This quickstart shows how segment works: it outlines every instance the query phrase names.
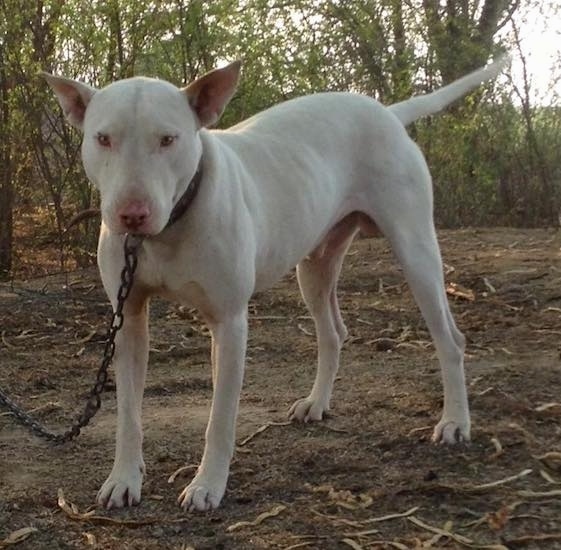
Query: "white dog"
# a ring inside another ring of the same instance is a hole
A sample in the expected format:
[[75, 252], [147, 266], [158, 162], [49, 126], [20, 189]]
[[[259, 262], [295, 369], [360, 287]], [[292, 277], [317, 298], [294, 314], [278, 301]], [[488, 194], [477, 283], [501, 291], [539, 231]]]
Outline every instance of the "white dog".
[[[45, 75], [71, 124], [83, 131], [82, 157], [87, 176], [100, 191], [102, 222], [97, 259], [105, 289], [115, 308], [123, 260], [124, 234], [144, 234], [134, 286], [125, 308], [125, 323], [118, 337], [115, 358], [118, 413], [115, 461], [111, 472], [98, 494], [98, 502], [110, 509], [139, 503], [143, 476], [141, 408], [149, 351], [148, 298], [157, 294], [199, 309], [212, 333], [212, 372], [214, 391], [203, 456], [197, 474], [177, 499], [186, 510], [206, 510], [218, 506], [224, 494], [235, 443], [235, 426], [244, 369], [248, 324], [248, 303], [253, 293], [269, 287], [295, 266], [302, 295], [315, 323], [319, 348], [317, 375], [310, 394], [290, 407], [290, 418], [303, 421], [320, 420], [329, 406], [341, 348], [347, 334], [338, 306], [336, 288], [345, 253], [359, 229], [369, 234], [379, 229], [390, 241], [430, 331], [441, 366], [444, 389], [444, 412], [434, 431], [434, 441], [451, 443], [470, 439], [470, 421], [463, 366], [464, 339], [454, 323], [445, 294], [441, 259], [434, 226], [431, 180], [423, 155], [404, 129], [409, 122], [438, 111], [485, 80], [495, 77], [505, 64], [502, 59], [435, 92], [386, 107], [371, 98], [349, 93], [320, 93], [285, 102], [225, 131], [206, 129], [216, 122], [235, 91], [241, 64], [237, 62], [210, 72], [181, 90], [164, 81], [145, 78], [124, 79], [100, 90], [65, 78]], [[181, 205], [191, 203], [181, 216]]]

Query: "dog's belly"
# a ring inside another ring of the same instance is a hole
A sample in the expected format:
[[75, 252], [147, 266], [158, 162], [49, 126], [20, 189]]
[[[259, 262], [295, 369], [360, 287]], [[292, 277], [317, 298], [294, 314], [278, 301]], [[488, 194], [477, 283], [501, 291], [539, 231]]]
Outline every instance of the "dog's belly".
[[268, 289], [272, 286], [291, 270], [304, 258], [318, 248], [329, 233], [334, 223], [328, 223], [320, 233], [293, 230], [292, 232], [288, 230], [278, 234], [284, 234], [284, 239], [280, 239], [269, 246], [262, 246], [257, 254], [255, 276], [255, 292]]
[[[275, 284], [279, 279], [293, 268], [305, 257], [317, 258], [330, 254], [332, 250], [337, 249], [346, 241], [360, 230], [365, 237], [379, 236], [380, 232], [374, 221], [360, 211], [353, 211], [338, 217], [335, 223], [330, 224], [322, 234], [310, 244], [301, 246], [299, 254], [289, 254], [288, 259], [278, 247], [273, 250], [266, 268], [256, 274], [256, 291], [264, 290]], [[294, 247], [290, 250], [294, 252]]]

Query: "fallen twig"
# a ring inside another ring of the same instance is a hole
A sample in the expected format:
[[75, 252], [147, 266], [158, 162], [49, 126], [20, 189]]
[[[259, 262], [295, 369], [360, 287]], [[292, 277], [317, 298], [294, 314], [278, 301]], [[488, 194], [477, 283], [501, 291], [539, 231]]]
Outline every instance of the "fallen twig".
[[[516, 508], [522, 504], [522, 501], [516, 501], [507, 506], [503, 507], [497, 512], [492, 512], [484, 514], [484, 515], [476, 520], [463, 524], [463, 527], [468, 528], [472, 528], [486, 523], [493, 529], [500, 526], [499, 524], [497, 520], [499, 517], [512, 519], [512, 517], [506, 516], [505, 517], [504, 510], [509, 514], [513, 512]], [[504, 524], [499, 527], [501, 528], [505, 525]]]
[[46, 403], [33, 408], [28, 411], [31, 414], [35, 414], [39, 412], [52, 412], [58, 410], [62, 408], [60, 404], [61, 403], [50, 401]]
[[450, 538], [462, 544], [468, 545], [474, 543], [471, 539], [444, 529], [439, 528], [425, 523], [417, 518], [418, 517], [412, 516], [414, 517], [408, 517], [407, 520], [419, 527], [436, 534]]
[[423, 431], [428, 431], [432, 429], [432, 426], [425, 426], [421, 427], [415, 428], [409, 431], [407, 435], [408, 437], [416, 433]]
[[513, 545], [521, 545], [532, 542], [559, 541], [561, 540], [561, 533], [544, 533], [546, 534], [525, 535], [512, 539], [504, 540], [510, 547]]
[[255, 320], [286, 320], [290, 317], [278, 315], [252, 315], [248, 317], [250, 321]]
[[407, 517], [418, 511], [420, 507], [416, 506], [402, 513], [396, 513], [378, 517], [370, 518], [360, 522], [365, 524], [368, 523], [375, 523], [387, 521], [395, 519]]
[[517, 492], [517, 495], [526, 498], [542, 498], [561, 497], [561, 489], [555, 489], [557, 490], [544, 491], [540, 491], [536, 492], [531, 490], [521, 490]]
[[184, 523], [192, 521], [189, 517], [183, 517], [174, 519], [162, 518], [149, 518], [138, 520], [122, 520], [106, 516], [96, 515], [95, 510], [83, 513], [80, 512], [77, 506], [73, 503], [67, 503], [62, 489], [58, 489], [58, 507], [72, 520], [91, 523], [116, 525], [133, 528], [145, 526], [149, 525], [171, 523], [171, 524]]
[[475, 543], [473, 540], [461, 535], [426, 524], [414, 516], [412, 517], [408, 517], [407, 520], [416, 525], [430, 532], [435, 533], [450, 538], [456, 542], [468, 547], [473, 548], [491, 550], [509, 550], [505, 545], [490, 545]]
[[322, 428], [326, 430], [331, 431], [338, 433], [345, 433], [343, 434], [349, 433], [349, 431], [343, 428], [338, 428], [322, 422], [321, 427]]
[[14, 349], [18, 346], [15, 346], [9, 343], [6, 339], [6, 331], [2, 331], [0, 337], [1, 335], [1, 340], [4, 345], [9, 349]]
[[555, 484], [561, 484], [561, 481], [554, 479], [549, 473], [542, 469], [540, 469], [540, 474], [544, 480], [545, 479], [548, 483]]
[[197, 468], [197, 464], [189, 464], [191, 465], [186, 465], [182, 466], [170, 475], [168, 479], [168, 483], [173, 483], [178, 475], [183, 472], [187, 470], [192, 470]]
[[410, 547], [407, 546], [396, 541], [378, 540], [374, 540], [376, 541], [369, 541], [369, 547], [376, 545], [387, 547], [387, 546], [395, 548], [399, 550], [409, 550]]
[[347, 538], [345, 538], [341, 540], [341, 542], [347, 545], [355, 550], [363, 550], [363, 547], [356, 542], [351, 539]]
[[557, 402], [548, 402], [550, 403], [545, 403], [534, 408], [536, 409], [533, 409], [537, 412], [542, 412], [554, 410], [559, 410], [557, 411], [561, 412], [561, 403]]
[[539, 456], [535, 456], [534, 458], [540, 461], [547, 467], [552, 470], [561, 472], [561, 452], [555, 451], [551, 451]]
[[291, 424], [291, 421], [287, 421], [285, 422], [269, 422], [261, 426], [254, 432], [237, 444], [240, 447], [245, 445], [254, 438], [258, 435], [263, 432], [270, 427], [275, 426], [286, 426]]
[[495, 452], [490, 455], [489, 460], [493, 460], [497, 458], [503, 454], [504, 452], [502, 445], [499, 439], [495, 437], [493, 437], [492, 439], [491, 437], [491, 442], [494, 446], [495, 448]]
[[314, 334], [307, 329], [300, 323], [297, 324], [298, 329], [306, 335], [309, 336], [314, 336]]
[[367, 536], [380, 533], [381, 532], [377, 529], [368, 529], [370, 530], [365, 530], [356, 532], [352, 532], [344, 533], [344, 536], [349, 537], [358, 537]]
[[312, 545], [316, 545], [317, 541], [315, 540], [309, 540], [311, 541], [307, 541], [288, 546], [283, 549], [284, 550], [294, 550], [298, 548], [303, 548]]
[[75, 343], [80, 344], [84, 344], [89, 342], [93, 337], [97, 335], [97, 329], [93, 329], [95, 330], [90, 331], [86, 336], [80, 339], [75, 340]]
[[532, 473], [532, 469], [526, 469], [521, 472], [515, 475], [492, 482], [484, 484], [473, 486], [466, 489], [469, 491], [475, 492], [485, 490], [506, 484], [510, 482], [524, 477]]
[[277, 516], [287, 508], [283, 505], [277, 505], [271, 511], [261, 513], [255, 520], [249, 521], [240, 521], [233, 524], [227, 527], [226, 531], [231, 532], [245, 527], [252, 526], [256, 526], [260, 524], [265, 520], [269, 518]]

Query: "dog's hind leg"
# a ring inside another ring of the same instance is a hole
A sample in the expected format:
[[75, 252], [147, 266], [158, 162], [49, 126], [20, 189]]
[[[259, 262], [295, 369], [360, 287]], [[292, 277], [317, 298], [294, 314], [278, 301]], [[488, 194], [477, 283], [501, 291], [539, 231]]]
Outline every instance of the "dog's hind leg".
[[[402, 266], [412, 292], [430, 331], [441, 367], [444, 390], [444, 404], [442, 418], [435, 428], [433, 436], [434, 441], [450, 443], [470, 440], [470, 418], [463, 364], [465, 339], [456, 326], [449, 308], [445, 287], [441, 257], [432, 216], [432, 198], [430, 192], [430, 179], [427, 174], [427, 181], [408, 186], [397, 184], [392, 191], [391, 204], [377, 211], [376, 223], [389, 240], [396, 256]], [[388, 212], [399, 212], [399, 218], [390, 218]], [[423, 190], [422, 183], [427, 184]]]
[[453, 321], [445, 291], [440, 254], [434, 229], [428, 226], [420, 239], [417, 234], [391, 239], [394, 250], [402, 265], [407, 279], [433, 339], [441, 367], [444, 390], [444, 405], [442, 418], [435, 428], [433, 440], [449, 443], [459, 442], [470, 438], [470, 421], [463, 363], [465, 340]]
[[318, 364], [315, 381], [308, 397], [297, 400], [290, 409], [289, 418], [304, 421], [321, 420], [324, 414], [328, 410], [334, 381], [339, 365], [340, 352], [347, 333], [339, 308], [337, 297], [337, 282], [345, 255], [358, 229], [356, 214], [351, 214], [340, 222], [332, 229], [318, 248], [309, 256], [300, 262], [297, 267], [297, 276], [303, 298], [314, 320], [318, 344]]

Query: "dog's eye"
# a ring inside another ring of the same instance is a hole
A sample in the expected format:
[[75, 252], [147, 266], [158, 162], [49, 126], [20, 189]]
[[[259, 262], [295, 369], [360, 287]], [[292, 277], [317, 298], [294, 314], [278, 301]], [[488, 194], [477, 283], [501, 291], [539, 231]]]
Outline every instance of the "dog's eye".
[[107, 148], [111, 147], [111, 140], [109, 136], [107, 134], [103, 134], [99, 133], [96, 137], [98, 144], [103, 147]]
[[170, 135], [166, 135], [161, 137], [160, 142], [160, 146], [163, 147], [168, 147], [173, 144], [176, 138], [175, 136]]

